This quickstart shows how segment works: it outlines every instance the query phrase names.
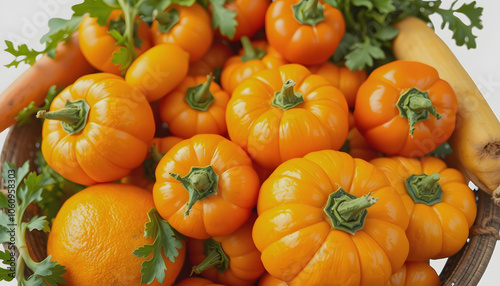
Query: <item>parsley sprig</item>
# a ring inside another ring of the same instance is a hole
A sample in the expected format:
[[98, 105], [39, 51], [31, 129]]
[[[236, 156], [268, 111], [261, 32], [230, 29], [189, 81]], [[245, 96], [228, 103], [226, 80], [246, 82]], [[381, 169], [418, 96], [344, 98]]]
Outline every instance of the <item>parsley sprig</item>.
[[[481, 18], [483, 8], [476, 6], [476, 1], [458, 6], [456, 0], [449, 9], [442, 8], [442, 0], [433, 1], [415, 0], [324, 0], [329, 4], [337, 8], [343, 13], [346, 24], [346, 33], [332, 59], [337, 63], [344, 64], [352, 70], [372, 68], [394, 60], [391, 49], [391, 42], [398, 35], [398, 30], [392, 27], [392, 24], [408, 16], [415, 16], [432, 25], [429, 16], [435, 14], [441, 16], [443, 20], [441, 28], [448, 27], [453, 33], [453, 38], [458, 46], [464, 45], [469, 49], [476, 47], [476, 37], [473, 33], [473, 28], [482, 29]], [[465, 24], [457, 15], [459, 14], [470, 21], [469, 25]]]
[[[0, 193], [0, 208], [11, 210], [8, 215], [6, 212], [0, 212], [0, 242], [5, 243], [12, 243], [11, 236], [15, 238], [15, 242], [9, 245], [8, 250], [0, 253], [0, 258], [3, 264], [11, 265], [16, 248], [19, 253], [15, 266], [15, 276], [10, 269], [2, 269], [0, 272], [0, 280], [10, 281], [15, 277], [18, 281], [19, 285], [53, 285], [64, 284], [66, 281], [61, 275], [66, 272], [65, 267], [51, 260], [50, 255], [40, 262], [35, 262], [29, 253], [25, 239], [27, 231], [40, 230], [45, 232], [49, 232], [49, 223], [44, 216], [35, 216], [28, 221], [21, 221], [29, 205], [42, 200], [42, 195], [47, 185], [54, 183], [50, 180], [44, 179], [44, 175], [38, 175], [34, 172], [29, 172], [29, 162], [27, 161], [19, 168], [12, 164], [6, 162], [3, 167], [2, 177], [4, 181], [4, 185], [7, 189], [7, 195]], [[33, 273], [26, 280], [25, 275], [25, 267], [29, 268]]]
[[156, 209], [152, 208], [148, 213], [149, 221], [145, 225], [145, 231], [144, 236], [147, 237], [154, 238], [154, 243], [151, 245], [145, 245], [138, 248], [132, 253], [139, 257], [148, 257], [153, 253], [152, 258], [143, 262], [141, 271], [142, 275], [141, 284], [150, 284], [156, 278], [161, 284], [165, 278], [165, 272], [167, 269], [162, 253], [173, 263], [179, 254], [178, 249], [182, 249], [183, 245], [180, 239], [184, 239], [180, 234], [171, 227], [169, 223], [160, 217]]

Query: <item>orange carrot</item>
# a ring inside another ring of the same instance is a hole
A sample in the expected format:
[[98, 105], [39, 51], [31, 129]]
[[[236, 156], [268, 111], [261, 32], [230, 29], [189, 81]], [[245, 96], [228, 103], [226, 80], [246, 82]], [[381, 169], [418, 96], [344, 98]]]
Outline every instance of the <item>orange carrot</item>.
[[67, 42], [59, 43], [56, 52], [56, 60], [44, 55], [27, 70], [23, 73], [8, 87], [0, 95], [0, 132], [4, 130], [15, 123], [15, 118], [24, 107], [28, 106], [33, 100], [36, 106], [42, 105], [49, 89], [53, 85], [60, 87], [69, 85], [83, 75], [96, 71], [85, 59], [79, 48], [78, 35], [76, 32]]

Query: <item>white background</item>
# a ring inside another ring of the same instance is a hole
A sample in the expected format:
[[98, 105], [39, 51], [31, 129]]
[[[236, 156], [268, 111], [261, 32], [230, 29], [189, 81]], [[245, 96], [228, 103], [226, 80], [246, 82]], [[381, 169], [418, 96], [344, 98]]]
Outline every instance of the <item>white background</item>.
[[[72, 13], [71, 6], [82, 1], [68, 0], [24, 0], [8, 1], [4, 0], [0, 5], [1, 12], [0, 23], [0, 92], [4, 90], [9, 84], [25, 70], [27, 66], [7, 69], [3, 66], [11, 61], [12, 57], [3, 51], [6, 47], [3, 40], [10, 40], [17, 44], [26, 43], [31, 47], [38, 49], [42, 47], [39, 43], [40, 37], [48, 31], [47, 21], [52, 17], [69, 18]], [[500, 18], [498, 14], [500, 10], [500, 1], [477, 0], [478, 5], [484, 7], [483, 18], [483, 30], [474, 32], [478, 37], [476, 50], [468, 50], [464, 47], [456, 47], [449, 31], [443, 31], [439, 29], [440, 23], [437, 17], [432, 18], [437, 27], [436, 32], [450, 47], [477, 85], [495, 113], [500, 119], [500, 33]], [[497, 244], [496, 250], [479, 285], [483, 286], [490, 285], [498, 285], [498, 269], [500, 269], [500, 245]], [[430, 263], [439, 271], [444, 264], [442, 260]], [[0, 149], [2, 148], [7, 131], [0, 133]], [[453, 0], [443, 0], [443, 4], [449, 8]], [[15, 285], [15, 283], [0, 282], [1, 285]], [[469, 0], [465, 1], [461, 0], [457, 3], [472, 2]]]

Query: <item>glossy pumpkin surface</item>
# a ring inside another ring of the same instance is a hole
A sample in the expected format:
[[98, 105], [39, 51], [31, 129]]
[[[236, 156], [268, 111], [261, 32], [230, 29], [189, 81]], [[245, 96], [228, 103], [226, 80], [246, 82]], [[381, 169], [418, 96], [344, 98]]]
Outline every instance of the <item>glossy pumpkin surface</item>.
[[[138, 90], [127, 84], [123, 79], [115, 75], [102, 73], [83, 76], [56, 96], [52, 103], [49, 112], [44, 114], [45, 119], [53, 112], [67, 112], [70, 104], [69, 110], [75, 107], [88, 117], [76, 115], [76, 123], [67, 124], [57, 120], [46, 119], [43, 124], [41, 149], [44, 157], [49, 165], [57, 172], [67, 179], [80, 184], [89, 185], [99, 182], [108, 182], [120, 179], [143, 162], [148, 151], [149, 144], [153, 137], [155, 130], [155, 125], [151, 108], [143, 94]], [[80, 103], [87, 106], [87, 110], [76, 105]], [[72, 127], [77, 124], [79, 131]]]
[[466, 242], [469, 235], [469, 229], [474, 222], [477, 210], [474, 192], [469, 188], [462, 174], [456, 169], [448, 168], [442, 160], [434, 157], [423, 157], [419, 159], [413, 159], [401, 157], [379, 158], [370, 161], [385, 173], [402, 198], [410, 216], [410, 222], [406, 232], [410, 245], [408, 261], [425, 261], [429, 259], [435, 259], [448, 257], [459, 251]]
[[305, 67], [297, 64], [288, 64], [275, 69], [259, 71], [240, 84], [234, 92], [227, 108], [226, 119], [229, 135], [232, 141], [244, 148], [256, 163], [265, 168], [272, 170], [286, 160], [303, 156], [310, 152], [325, 149], [340, 149], [346, 138], [348, 130], [348, 107], [343, 94], [324, 78], [313, 74]]
[[[266, 269], [271, 275], [291, 285], [385, 285], [393, 272], [397, 271], [403, 264], [407, 256], [409, 246], [405, 233], [409, 218], [403, 202], [382, 171], [362, 159], [354, 159], [344, 152], [326, 150], [310, 153], [302, 158], [292, 159], [280, 165], [262, 185], [257, 205], [258, 217], [253, 230], [254, 243], [262, 253], [261, 258]], [[341, 210], [343, 204], [367, 199], [371, 196], [376, 202], [362, 211], [351, 217]], [[348, 227], [349, 232], [341, 226], [357, 220], [365, 213], [364, 225], [354, 224], [356, 229]], [[337, 212], [344, 221], [340, 223], [329, 215], [330, 211]], [[344, 192], [345, 200], [336, 195]]]
[[164, 155], [156, 170], [156, 182], [153, 189], [153, 193], [155, 204], [160, 215], [172, 225], [179, 232], [189, 237], [200, 239], [206, 239], [210, 237], [228, 235], [237, 229], [247, 221], [256, 202], [260, 183], [251, 161], [247, 154], [237, 145], [221, 136], [210, 134], [204, 134], [192, 137], [177, 144]]

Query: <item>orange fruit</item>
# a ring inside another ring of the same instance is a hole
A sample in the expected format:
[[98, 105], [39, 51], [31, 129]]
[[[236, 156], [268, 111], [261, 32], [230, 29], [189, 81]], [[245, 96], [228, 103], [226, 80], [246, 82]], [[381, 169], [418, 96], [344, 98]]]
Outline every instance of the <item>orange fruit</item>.
[[[64, 275], [68, 285], [140, 285], [141, 279], [141, 264], [145, 258], [135, 256], [132, 251], [146, 244], [153, 244], [153, 239], [144, 237], [145, 223], [149, 221], [147, 214], [154, 205], [151, 192], [132, 185], [112, 183], [104, 183], [91, 186], [74, 195], [65, 202], [55, 218], [48, 240], [47, 251], [54, 261], [65, 266], [67, 271]], [[170, 285], [174, 282], [182, 267], [185, 257], [185, 247], [182, 247], [173, 263], [164, 257], [167, 267], [166, 276], [163, 285]], [[151, 285], [160, 285], [156, 279]]]

